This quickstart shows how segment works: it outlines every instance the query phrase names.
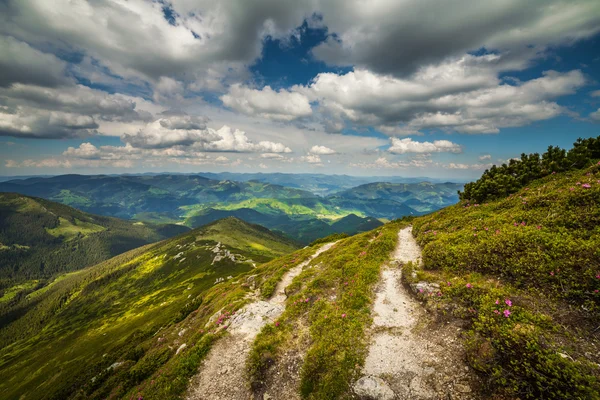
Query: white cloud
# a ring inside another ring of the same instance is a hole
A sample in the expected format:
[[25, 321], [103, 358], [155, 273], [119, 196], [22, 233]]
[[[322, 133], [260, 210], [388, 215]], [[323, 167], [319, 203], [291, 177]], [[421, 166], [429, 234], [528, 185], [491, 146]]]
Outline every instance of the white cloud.
[[323, 14], [323, 25], [337, 35], [314, 49], [314, 55], [331, 64], [359, 66], [380, 73], [407, 76], [428, 64], [435, 64], [450, 57], [457, 56], [483, 47], [518, 54], [531, 48], [542, 49], [548, 45], [569, 43], [578, 39], [592, 36], [600, 30], [600, 4], [595, 0], [585, 0], [574, 2], [565, 2], [558, 0], [534, 0], [526, 3], [510, 0], [476, 2], [465, 0], [442, 2], [433, 0], [411, 1], [386, 1], [339, 0], [319, 3]]
[[439, 153], [443, 152], [458, 153], [462, 153], [462, 147], [459, 145], [447, 140], [438, 140], [431, 142], [422, 142], [414, 141], [410, 138], [399, 139], [397, 138], [391, 138], [391, 145], [388, 151], [393, 154], [420, 153]]
[[229, 92], [220, 97], [224, 105], [247, 115], [258, 116], [274, 120], [283, 121], [290, 121], [301, 117], [305, 117], [312, 114], [312, 110], [308, 98], [303, 94], [292, 92], [282, 89], [278, 91], [272, 90], [270, 86], [265, 86], [262, 90], [258, 90], [245, 87], [238, 84], [234, 84], [229, 88]]
[[281, 160], [285, 158], [283, 155], [276, 153], [264, 153], [260, 155], [261, 158], [266, 159], [270, 159]]
[[494, 164], [474, 164], [454, 163], [450, 163], [444, 166], [449, 169], [468, 170], [483, 170], [488, 169]]
[[337, 151], [325, 146], [315, 145], [309, 150], [309, 153], [315, 155], [330, 155], [337, 154]]
[[419, 169], [430, 168], [438, 165], [428, 158], [416, 158], [408, 160], [391, 161], [384, 157], [379, 157], [373, 162], [362, 162], [349, 164], [352, 166], [367, 169], [403, 169], [412, 168]]
[[301, 157], [300, 158], [301, 161], [306, 162], [312, 164], [320, 164], [323, 162], [322, 161], [319, 155], [308, 154], [308, 155]]
[[590, 118], [596, 121], [599, 121], [600, 123], [600, 108], [594, 112], [590, 113]]
[[593, 97], [600, 97], [600, 90], [596, 90], [594, 91], [593, 91], [589, 94]]
[[547, 70], [542, 77], [513, 85], [498, 80], [498, 65], [503, 63], [502, 56], [488, 55], [479, 57], [468, 55], [461, 58], [423, 69], [409, 79], [402, 79], [375, 74], [369, 71], [358, 69], [343, 75], [320, 73], [308, 87], [295, 87], [294, 90], [304, 93], [313, 101], [318, 101], [322, 110], [336, 119], [345, 119], [359, 126], [378, 126], [382, 132], [393, 135], [400, 135], [425, 129], [445, 129], [465, 133], [496, 133], [503, 127], [523, 126], [539, 120], [550, 119], [566, 111], [552, 100], [561, 96], [574, 93], [586, 83], [584, 75], [578, 70], [562, 73]]
[[479, 157], [479, 159], [480, 161], [491, 160], [491, 155], [487, 154], [485, 155], [483, 155]]

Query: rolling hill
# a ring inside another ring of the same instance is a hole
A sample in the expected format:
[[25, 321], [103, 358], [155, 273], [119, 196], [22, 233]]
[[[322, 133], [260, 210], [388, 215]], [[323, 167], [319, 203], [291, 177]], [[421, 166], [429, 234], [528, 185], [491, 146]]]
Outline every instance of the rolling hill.
[[[179, 342], [188, 336], [198, 334], [198, 328], [186, 333], [186, 327], [171, 332], [177, 323], [198, 312], [211, 315], [220, 308], [233, 302], [243, 303], [246, 289], [240, 285], [251, 277], [267, 277], [274, 272], [270, 269], [257, 269], [256, 265], [296, 250], [293, 243], [259, 226], [249, 224], [234, 218], [227, 218], [159, 243], [141, 247], [94, 266], [58, 277], [48, 287], [28, 293], [20, 318], [0, 327], [0, 390], [3, 398], [59, 399], [76, 398], [105, 398], [112, 390], [123, 394], [148, 377], [183, 348]], [[305, 257], [308, 252], [300, 252], [287, 258], [287, 262]], [[124, 375], [116, 379], [112, 372]], [[172, 349], [173, 339], [179, 349]]]
[[[13, 193], [0, 193], [0, 281], [4, 288], [8, 282], [30, 281], [24, 286], [35, 286], [56, 274], [73, 271], [100, 262], [131, 249], [185, 232], [190, 228], [177, 225], [162, 225], [148, 224], [89, 214], [64, 205], [43, 199], [25, 196]], [[6, 296], [0, 296], [0, 302], [7, 301]], [[12, 290], [10, 296], [17, 294]]]

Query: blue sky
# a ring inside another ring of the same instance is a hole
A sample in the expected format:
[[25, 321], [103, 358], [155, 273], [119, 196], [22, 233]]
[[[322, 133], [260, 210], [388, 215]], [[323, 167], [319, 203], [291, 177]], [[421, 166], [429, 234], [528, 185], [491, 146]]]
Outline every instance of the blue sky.
[[488, 167], [528, 152], [543, 152], [550, 144], [568, 148], [577, 137], [600, 136], [600, 4], [596, 1], [533, 1], [526, 5], [507, 0], [487, 4], [463, 0], [450, 6], [446, 2], [377, 0], [366, 6], [361, 0], [283, 1], [269, 0], [214, 2], [200, 0], [146, 1], [141, 0], [57, 1], [51, 7], [42, 0], [6, 1], [0, 20], [0, 175], [99, 173], [234, 171], [343, 173], [353, 175], [390, 175], [464, 179], [476, 178]]

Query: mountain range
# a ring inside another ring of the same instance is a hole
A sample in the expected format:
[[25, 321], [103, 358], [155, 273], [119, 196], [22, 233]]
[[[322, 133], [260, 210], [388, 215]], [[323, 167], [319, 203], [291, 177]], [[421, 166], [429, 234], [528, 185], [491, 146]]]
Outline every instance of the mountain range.
[[[340, 225], [346, 233], [357, 233], [376, 226], [378, 218], [383, 221], [408, 215], [419, 215], [455, 203], [462, 185], [454, 183], [371, 183], [345, 190], [323, 197], [301, 189], [253, 180], [244, 181], [216, 180], [199, 175], [138, 175], [109, 176], [63, 175], [61, 176], [20, 179], [0, 183], [0, 191], [21, 193], [26, 195], [41, 197], [77, 208], [90, 213], [152, 223], [182, 224], [192, 228], [228, 216], [235, 216], [286, 234], [291, 238], [305, 244], [324, 236], [340, 232]], [[336, 226], [337, 221], [352, 214], [356, 217], [344, 220]], [[272, 177], [278, 174], [268, 174]]]

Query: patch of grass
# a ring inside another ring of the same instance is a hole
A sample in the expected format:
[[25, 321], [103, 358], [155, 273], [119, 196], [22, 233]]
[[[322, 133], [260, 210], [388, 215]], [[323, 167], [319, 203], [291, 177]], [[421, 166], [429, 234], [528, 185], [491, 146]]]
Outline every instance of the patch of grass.
[[89, 234], [101, 232], [107, 229], [105, 227], [89, 222], [79, 220], [75, 218], [71, 221], [63, 217], [59, 217], [59, 225], [53, 228], [46, 228], [46, 231], [51, 235], [57, 237], [64, 237], [65, 242], [80, 236], [85, 236]]

